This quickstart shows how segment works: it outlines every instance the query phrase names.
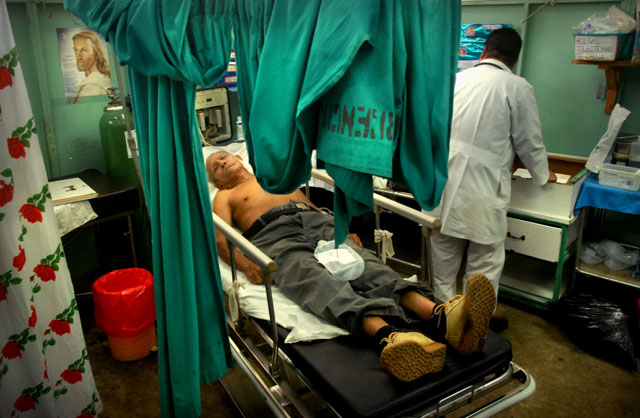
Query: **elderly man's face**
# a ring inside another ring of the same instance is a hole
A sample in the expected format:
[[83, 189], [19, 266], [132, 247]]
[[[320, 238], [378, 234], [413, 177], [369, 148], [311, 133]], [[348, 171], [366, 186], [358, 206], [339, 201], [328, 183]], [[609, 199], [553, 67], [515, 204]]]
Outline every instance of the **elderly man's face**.
[[81, 37], [74, 38], [74, 50], [76, 59], [77, 69], [82, 72], [90, 71], [96, 63], [96, 58], [91, 41], [89, 39]]
[[216, 152], [209, 156], [206, 161], [206, 169], [216, 182], [217, 187], [224, 188], [227, 183], [234, 179], [241, 171], [245, 170], [243, 165], [239, 156], [229, 154], [225, 152]]

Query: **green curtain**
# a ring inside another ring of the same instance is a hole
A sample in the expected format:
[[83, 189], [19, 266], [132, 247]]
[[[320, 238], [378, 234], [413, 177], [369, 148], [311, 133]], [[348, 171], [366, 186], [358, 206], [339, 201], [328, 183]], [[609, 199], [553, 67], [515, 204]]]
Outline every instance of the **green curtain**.
[[336, 185], [334, 198], [336, 245], [344, 240], [351, 217], [372, 210], [372, 174], [388, 178], [409, 188], [422, 208], [429, 210], [438, 205], [447, 176], [448, 143], [458, 47], [461, 5], [459, 0], [361, 0], [341, 1], [235, 0], [233, 16], [239, 95], [251, 163], [261, 185], [270, 192], [291, 192], [310, 178], [310, 154], [315, 148]]
[[231, 25], [224, 1], [157, 0], [65, 0], [65, 8], [103, 36], [111, 43], [120, 62], [128, 67], [144, 190], [152, 226], [154, 276], [158, 330], [160, 391], [162, 416], [191, 417], [200, 415], [200, 384], [219, 379], [232, 364], [228, 338], [207, 183], [195, 115], [195, 86], [211, 86], [220, 80], [226, 69], [231, 52]]

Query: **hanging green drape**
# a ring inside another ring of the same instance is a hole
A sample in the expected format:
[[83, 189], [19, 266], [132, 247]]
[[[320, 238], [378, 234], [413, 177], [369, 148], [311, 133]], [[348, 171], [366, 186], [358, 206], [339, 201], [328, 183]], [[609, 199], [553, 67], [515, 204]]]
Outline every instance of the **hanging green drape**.
[[460, 0], [360, 0], [340, 1], [234, 0], [233, 12], [239, 95], [251, 161], [261, 185], [270, 192], [291, 192], [310, 178], [310, 154], [315, 148], [336, 184], [334, 199], [336, 243], [341, 242], [346, 235], [350, 217], [373, 209], [373, 191], [372, 174], [388, 178], [409, 188], [423, 209], [432, 209], [438, 204], [447, 176], [448, 142], [459, 37]]
[[200, 383], [220, 379], [232, 362], [228, 340], [207, 183], [195, 115], [195, 85], [210, 86], [220, 80], [226, 69], [230, 57], [231, 28], [224, 1], [158, 0], [65, 0], [65, 8], [111, 43], [120, 62], [127, 65], [145, 194], [152, 226], [153, 262], [158, 330], [160, 391], [162, 416], [191, 417], [200, 416]]

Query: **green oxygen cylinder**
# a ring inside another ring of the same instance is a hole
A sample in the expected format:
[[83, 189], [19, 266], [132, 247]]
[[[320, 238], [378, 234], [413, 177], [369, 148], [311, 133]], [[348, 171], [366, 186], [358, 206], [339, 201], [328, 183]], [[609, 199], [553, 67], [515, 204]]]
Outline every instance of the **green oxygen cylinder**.
[[122, 107], [122, 103], [115, 92], [116, 88], [111, 88], [109, 94], [111, 100], [105, 108], [99, 122], [99, 128], [106, 166], [107, 175], [124, 181], [133, 186], [138, 187], [138, 178], [133, 160], [130, 151], [126, 142], [126, 131], [125, 112], [127, 112], [132, 130], [134, 129], [133, 124], [133, 118], [131, 112], [127, 109]]

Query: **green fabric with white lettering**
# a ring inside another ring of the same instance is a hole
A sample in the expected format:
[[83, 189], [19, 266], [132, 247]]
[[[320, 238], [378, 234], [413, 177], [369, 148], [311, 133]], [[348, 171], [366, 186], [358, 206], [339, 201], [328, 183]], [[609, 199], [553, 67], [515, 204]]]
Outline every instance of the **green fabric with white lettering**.
[[422, 207], [429, 210], [437, 205], [447, 176], [448, 141], [460, 22], [460, 2], [447, 0], [395, 1], [354, 0], [347, 2], [313, 0], [303, 2], [271, 0], [266, 7], [257, 7], [253, 0], [238, 0], [240, 13], [234, 22], [237, 55], [243, 45], [252, 45], [251, 52], [238, 60], [239, 89], [251, 85], [252, 91], [239, 94], [243, 116], [248, 116], [249, 146], [252, 164], [261, 185], [270, 192], [290, 192], [309, 179], [311, 151], [317, 148], [319, 159], [325, 162], [336, 183], [335, 208], [336, 244], [344, 241], [350, 217], [372, 209], [372, 182], [364, 180], [361, 176], [375, 174], [408, 186]]

